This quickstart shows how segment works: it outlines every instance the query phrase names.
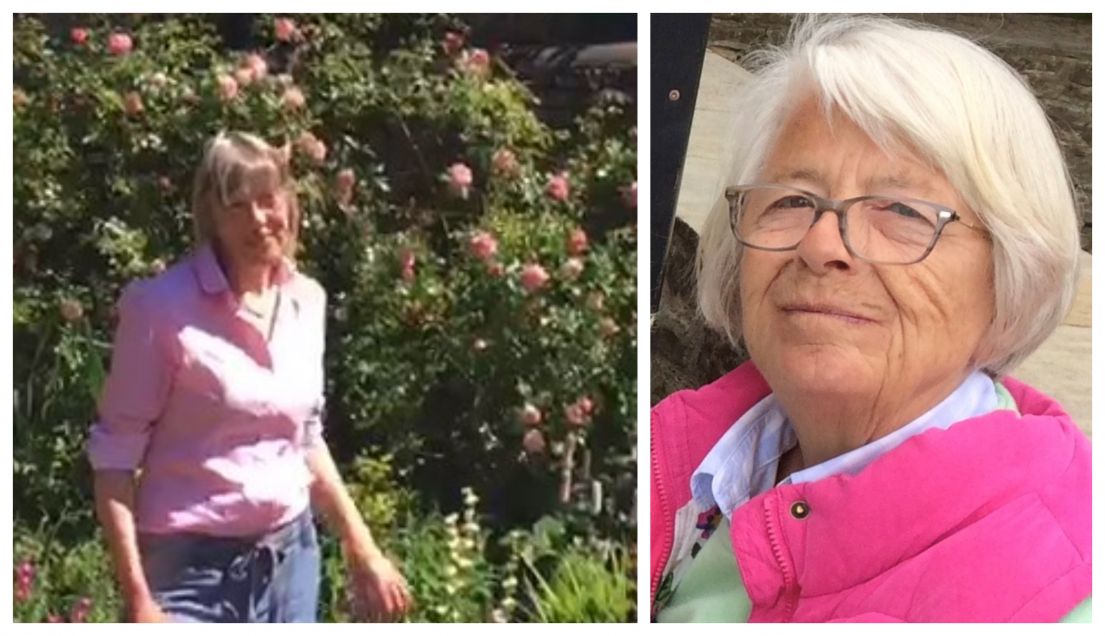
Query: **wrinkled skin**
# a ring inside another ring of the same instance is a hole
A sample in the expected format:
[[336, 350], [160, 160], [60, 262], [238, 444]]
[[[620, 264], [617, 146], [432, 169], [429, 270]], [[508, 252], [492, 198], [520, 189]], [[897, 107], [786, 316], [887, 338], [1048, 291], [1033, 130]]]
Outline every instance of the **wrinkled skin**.
[[[943, 400], [974, 370], [973, 356], [993, 315], [991, 246], [985, 234], [958, 223], [949, 223], [927, 259], [912, 265], [874, 265], [851, 256], [842, 241], [836, 213], [824, 213], [794, 251], [784, 252], [743, 249], [740, 277], [743, 334], [751, 356], [771, 386], [798, 433], [802, 466], [814, 465], [872, 441], [908, 423]], [[944, 176], [907, 153], [886, 154], [852, 122], [834, 113], [831, 127], [815, 100], [808, 99], [795, 106], [766, 161], [759, 182], [786, 184], [837, 200], [876, 193], [937, 202], [957, 211], [967, 224], [982, 225]]]

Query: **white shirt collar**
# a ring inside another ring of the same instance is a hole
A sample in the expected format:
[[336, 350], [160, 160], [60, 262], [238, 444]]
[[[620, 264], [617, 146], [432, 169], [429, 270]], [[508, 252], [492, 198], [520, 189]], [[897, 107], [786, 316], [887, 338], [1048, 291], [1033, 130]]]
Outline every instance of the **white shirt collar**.
[[[781, 456], [797, 444], [797, 436], [774, 395], [770, 394], [739, 418], [719, 440], [691, 476], [691, 495], [700, 506], [707, 508], [718, 505], [727, 518], [734, 509], [760, 493], [772, 488]], [[781, 484], [800, 484], [839, 474], [855, 474], [879, 457], [913, 436], [933, 428], [945, 429], [960, 421], [994, 411], [998, 403], [994, 381], [981, 372], [974, 372], [944, 400], [916, 419], [891, 433], [854, 450], [794, 473], [783, 480]]]

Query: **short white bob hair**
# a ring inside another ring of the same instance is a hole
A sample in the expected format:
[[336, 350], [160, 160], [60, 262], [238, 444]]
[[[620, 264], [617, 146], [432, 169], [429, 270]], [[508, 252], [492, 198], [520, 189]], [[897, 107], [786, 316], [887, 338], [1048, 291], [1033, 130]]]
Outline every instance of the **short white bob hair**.
[[[1069, 311], [1077, 284], [1080, 243], [1080, 222], [1067, 169], [1046, 115], [1023, 79], [997, 56], [963, 37], [915, 23], [870, 16], [813, 16], [795, 21], [785, 46], [758, 52], [744, 62], [752, 74], [734, 97], [736, 118], [732, 123], [733, 156], [723, 186], [756, 182], [775, 138], [797, 97], [814, 94], [827, 114], [833, 109], [848, 117], [888, 152], [910, 151], [943, 174], [992, 234], [994, 317], [973, 358], [976, 367], [996, 377], [1014, 368], [1049, 336]], [[703, 227], [697, 258], [699, 307], [707, 323], [736, 345], [741, 337], [739, 283], [741, 248], [730, 229], [728, 203], [721, 192]]]
[[270, 186], [282, 192], [286, 198], [289, 216], [288, 224], [289, 238], [285, 246], [285, 255], [294, 261], [297, 248], [299, 221], [299, 209], [287, 151], [274, 147], [259, 137], [248, 132], [218, 132], [207, 142], [202, 160], [194, 178], [192, 197], [192, 218], [196, 239], [199, 243], [216, 241], [215, 218], [227, 208], [232, 200], [259, 187]]

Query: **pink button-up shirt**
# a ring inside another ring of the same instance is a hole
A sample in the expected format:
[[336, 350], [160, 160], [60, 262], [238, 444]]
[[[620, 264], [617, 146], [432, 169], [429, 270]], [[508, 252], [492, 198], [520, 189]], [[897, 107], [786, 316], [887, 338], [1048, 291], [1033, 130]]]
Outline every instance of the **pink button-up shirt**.
[[229, 286], [210, 246], [203, 246], [159, 276], [130, 284], [121, 296], [111, 369], [99, 406], [99, 418], [90, 431], [89, 454], [93, 469], [140, 470], [136, 509], [138, 531], [151, 533], [194, 532], [222, 536], [259, 535], [292, 519], [309, 505], [310, 474], [305, 462], [306, 450], [321, 443], [325, 294], [321, 286], [286, 263], [276, 271], [279, 300], [270, 339], [250, 322]]

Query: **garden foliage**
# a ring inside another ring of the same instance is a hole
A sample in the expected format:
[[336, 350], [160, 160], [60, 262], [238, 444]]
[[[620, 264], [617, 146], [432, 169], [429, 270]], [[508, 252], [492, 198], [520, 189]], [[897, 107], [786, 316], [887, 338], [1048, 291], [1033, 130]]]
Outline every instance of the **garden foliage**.
[[[635, 520], [636, 250], [635, 112], [624, 104], [597, 101], [568, 132], [549, 129], [534, 114], [534, 98], [499, 59], [467, 44], [464, 25], [450, 16], [341, 16], [257, 17], [253, 49], [230, 50], [208, 16], [84, 16], [69, 29], [33, 16], [16, 16], [14, 38], [14, 487], [17, 620], [113, 620], [118, 607], [106, 554], [96, 528], [84, 442], [109, 362], [115, 302], [127, 281], [157, 274], [192, 247], [189, 189], [205, 141], [221, 129], [253, 131], [287, 152], [297, 179], [302, 222], [298, 265], [328, 290], [326, 437], [377, 539], [401, 561], [417, 598], [416, 620], [592, 620], [593, 609], [570, 614], [580, 579], [627, 597], [621, 620], [632, 618]], [[325, 537], [324, 620], [345, 620], [344, 581], [333, 537]]]

